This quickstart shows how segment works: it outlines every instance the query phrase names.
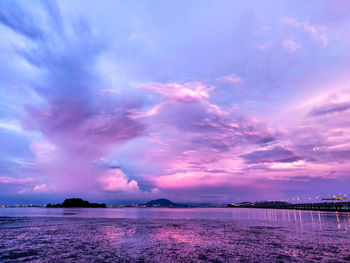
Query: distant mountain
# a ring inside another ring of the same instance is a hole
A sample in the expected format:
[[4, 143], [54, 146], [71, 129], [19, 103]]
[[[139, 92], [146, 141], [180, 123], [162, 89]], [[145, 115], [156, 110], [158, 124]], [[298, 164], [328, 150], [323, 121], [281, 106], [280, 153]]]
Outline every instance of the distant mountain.
[[158, 199], [156, 200], [152, 200], [144, 204], [142, 204], [146, 206], [147, 207], [184, 207], [186, 206], [181, 204], [175, 203], [167, 199]]
[[61, 204], [57, 204], [51, 205], [53, 204], [47, 204], [46, 207], [49, 208], [70, 208], [74, 207], [85, 208], [106, 208], [106, 204], [91, 203], [80, 198], [69, 198], [71, 199], [67, 199]]

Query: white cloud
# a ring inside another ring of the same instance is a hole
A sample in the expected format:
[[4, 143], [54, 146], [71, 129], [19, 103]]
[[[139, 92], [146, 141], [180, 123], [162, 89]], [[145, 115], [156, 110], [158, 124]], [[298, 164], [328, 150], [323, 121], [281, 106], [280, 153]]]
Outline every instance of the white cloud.
[[200, 82], [189, 82], [185, 83], [170, 83], [166, 84], [156, 83], [148, 83], [140, 85], [140, 88], [154, 92], [162, 95], [165, 97], [175, 101], [186, 102], [198, 102], [207, 100], [210, 97], [209, 92], [213, 87], [206, 86], [206, 85]]
[[299, 22], [292, 18], [282, 18], [281, 21], [285, 24], [289, 26], [302, 29], [305, 33], [306, 33], [313, 39], [318, 42], [323, 46], [321, 47], [326, 47], [328, 44], [328, 38], [326, 32], [327, 28], [325, 26], [319, 25], [315, 25], [311, 24], [308, 22]]
[[283, 41], [282, 42], [282, 46], [288, 50], [292, 52], [294, 52], [302, 47], [293, 41], [293, 40], [288, 39]]
[[234, 74], [229, 74], [231, 75], [226, 75], [219, 78], [217, 80], [221, 82], [235, 83], [239, 83], [242, 82], [242, 79], [236, 75]]
[[13, 120], [0, 120], [0, 129], [6, 129], [10, 131], [15, 132], [22, 133], [23, 131], [21, 125], [17, 122], [19, 121]]
[[267, 44], [262, 44], [257, 46], [258, 49], [263, 50], [268, 49], [272, 47], [272, 44], [270, 43], [265, 43]]
[[47, 184], [39, 184], [41, 185], [37, 185], [33, 187], [33, 191], [39, 192], [43, 192], [48, 190], [48, 188]]

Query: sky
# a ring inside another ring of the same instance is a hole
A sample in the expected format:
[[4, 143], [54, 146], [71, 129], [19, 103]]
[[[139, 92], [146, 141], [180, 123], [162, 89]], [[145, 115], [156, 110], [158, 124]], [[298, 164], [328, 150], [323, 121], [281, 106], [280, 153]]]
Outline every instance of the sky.
[[68, 197], [81, 197], [93, 201], [102, 201], [112, 204], [127, 202], [141, 202], [162, 197], [178, 202], [221, 203], [264, 200], [283, 200], [291, 202], [316, 201], [323, 197], [350, 195], [350, 173], [350, 2], [341, 0], [279, 1], [270, 0], [170, 1], [23, 1], [5, 1], [0, 1], [0, 175], [0, 203], [13, 204], [59, 202]]

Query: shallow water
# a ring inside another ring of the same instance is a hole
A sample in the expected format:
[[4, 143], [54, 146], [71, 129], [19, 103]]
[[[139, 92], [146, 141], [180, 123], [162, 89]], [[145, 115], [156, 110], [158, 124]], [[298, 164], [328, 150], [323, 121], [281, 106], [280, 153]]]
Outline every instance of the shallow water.
[[136, 209], [132, 208], [116, 209], [56, 209], [34, 208], [5, 208], [0, 210], [0, 262], [18, 262], [27, 260], [53, 262], [238, 262], [325, 262], [346, 262], [350, 260], [350, 213], [340, 213], [288, 210], [221, 208], [204, 208], [184, 209], [152, 208]]

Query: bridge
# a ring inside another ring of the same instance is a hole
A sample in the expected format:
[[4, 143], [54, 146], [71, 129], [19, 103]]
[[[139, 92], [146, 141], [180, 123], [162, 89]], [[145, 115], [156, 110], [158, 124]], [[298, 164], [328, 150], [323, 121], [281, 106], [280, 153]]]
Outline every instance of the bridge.
[[350, 202], [325, 202], [321, 203], [308, 203], [292, 204], [288, 204], [280, 208], [291, 209], [309, 210], [328, 211], [339, 211], [350, 212]]
[[261, 203], [257, 202], [255, 203], [250, 203], [232, 204], [228, 204], [227, 207], [232, 207], [232, 208], [236, 207], [245, 208], [258, 208], [281, 209], [287, 209], [304, 210], [327, 211], [350, 212], [350, 202], [333, 202], [311, 203], [295, 203], [297, 204], [278, 202], [273, 202]]

